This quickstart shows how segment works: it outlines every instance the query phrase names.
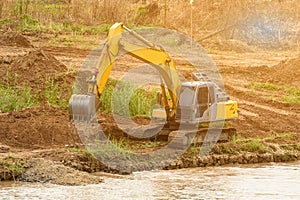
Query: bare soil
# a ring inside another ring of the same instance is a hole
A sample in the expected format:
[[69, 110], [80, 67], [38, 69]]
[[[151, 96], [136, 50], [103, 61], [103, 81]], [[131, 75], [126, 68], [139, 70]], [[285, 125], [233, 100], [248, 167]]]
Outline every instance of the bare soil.
[[66, 145], [73, 145], [81, 142], [78, 135], [76, 133], [68, 123], [68, 117], [66, 112], [50, 106], [38, 106], [40, 107], [28, 108], [23, 110], [6, 113], [0, 115], [0, 124], [1, 128], [0, 133], [0, 139], [1, 143], [13, 147], [20, 148], [35, 149], [44, 148], [63, 147]]
[[43, 92], [47, 83], [48, 86], [57, 85], [64, 98], [71, 92], [72, 84], [75, 78], [73, 74], [69, 72], [67, 67], [59, 61], [51, 54], [44, 51], [38, 48], [34, 48], [24, 36], [14, 32], [5, 32], [0, 38], [0, 42], [3, 46], [0, 47], [0, 74], [2, 78], [0, 84], [5, 85], [9, 85], [12, 87], [18, 87], [29, 86], [38, 97], [41, 104], [35, 107], [7, 113], [0, 113], [0, 142], [13, 147], [34, 149], [39, 148], [49, 148], [57, 145], [62, 146], [71, 144], [80, 143], [79, 138], [68, 124], [67, 113], [66, 111], [47, 105], [44, 99]]
[[[268, 91], [264, 90], [263, 92], [250, 90], [249, 85], [254, 82], [263, 83], [271, 83], [279, 87], [299, 87], [300, 78], [299, 76], [300, 62], [300, 57], [295, 58], [285, 59], [274, 66], [236, 67], [224, 66], [220, 67], [220, 73], [222, 74], [225, 84], [226, 91], [231, 97], [239, 102], [239, 120], [230, 123], [239, 130], [237, 131], [240, 136], [249, 137], [265, 137], [282, 133], [292, 133], [298, 135], [300, 128], [300, 105], [293, 103], [285, 103], [272, 97], [277, 92], [276, 89]], [[295, 137], [295, 141], [299, 142], [296, 135]]]
[[6, 31], [0, 30], [0, 45], [3, 46], [11, 46], [27, 48], [33, 47], [33, 46], [27, 38], [20, 34], [16, 32], [10, 31]]

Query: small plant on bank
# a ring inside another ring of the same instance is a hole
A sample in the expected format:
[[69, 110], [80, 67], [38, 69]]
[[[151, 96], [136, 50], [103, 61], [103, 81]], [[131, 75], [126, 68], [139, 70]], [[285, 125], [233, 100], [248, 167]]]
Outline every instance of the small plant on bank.
[[104, 159], [113, 159], [115, 158], [122, 159], [126, 160], [132, 158], [132, 153], [130, 149], [129, 142], [129, 138], [125, 137], [122, 137], [119, 139], [112, 137], [111, 134], [108, 134], [107, 139], [105, 142], [100, 141], [102, 140], [96, 141], [94, 143], [87, 147], [88, 151], [89, 152], [95, 157], [99, 159], [101, 158]]
[[110, 140], [115, 147], [121, 150], [122, 148], [122, 150], [126, 150], [126, 151], [130, 150], [129, 143], [129, 138], [127, 137], [122, 137], [119, 139], [115, 139], [117, 138], [110, 137]]
[[17, 80], [21, 77], [17, 74], [12, 75], [8, 70], [4, 79], [6, 83], [7, 84], [0, 84], [0, 94], [1, 92], [0, 101], [0, 112], [6, 112], [23, 109], [24, 108], [31, 107], [37, 105], [38, 102], [37, 97], [32, 91], [31, 87], [23, 85], [17, 85]]
[[[5, 172], [12, 176], [13, 180], [16, 180], [16, 177], [22, 174], [25, 170], [26, 164], [28, 164], [24, 161], [20, 159], [15, 158], [11, 156], [7, 156], [7, 157], [3, 159], [0, 163], [0, 169], [2, 168], [4, 171]], [[5, 177], [5, 174], [4, 175]]]
[[58, 152], [72, 152], [78, 154], [82, 154], [86, 156], [88, 158], [92, 160], [93, 160], [97, 159], [91, 154], [87, 148], [79, 148], [73, 147], [69, 147], [67, 148], [63, 148], [58, 150]]
[[223, 154], [234, 154], [235, 152], [230, 146], [225, 144], [221, 144], [220, 147], [221, 150], [219, 151]]
[[244, 143], [241, 143], [240, 146], [242, 151], [253, 152], [265, 153], [266, 151], [266, 146], [263, 145], [260, 140], [256, 139], [251, 139]]
[[298, 144], [288, 144], [284, 145], [281, 145], [280, 148], [284, 150], [291, 151], [300, 151], [300, 145]]

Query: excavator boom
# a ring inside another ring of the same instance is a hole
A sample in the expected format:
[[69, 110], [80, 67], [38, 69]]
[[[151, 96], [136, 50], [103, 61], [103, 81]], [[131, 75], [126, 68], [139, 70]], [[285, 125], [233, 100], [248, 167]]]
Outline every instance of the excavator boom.
[[[97, 105], [93, 110], [95, 103], [99, 102], [100, 97], [104, 89], [114, 63], [120, 50], [122, 50], [144, 62], [152, 65], [160, 74], [164, 83], [161, 83], [163, 104], [169, 117], [174, 117], [177, 99], [176, 94], [179, 92], [181, 83], [178, 76], [174, 62], [164, 50], [144, 38], [132, 30], [128, 28], [121, 23], [115, 23], [110, 29], [107, 38], [96, 66], [97, 72], [90, 81], [89, 89], [87, 94], [73, 94], [69, 102], [69, 120], [87, 122], [92, 119], [97, 109]], [[144, 44], [145, 46], [124, 41], [122, 41], [122, 31], [126, 31]], [[167, 88], [172, 103], [169, 102], [167, 96], [166, 88]]]

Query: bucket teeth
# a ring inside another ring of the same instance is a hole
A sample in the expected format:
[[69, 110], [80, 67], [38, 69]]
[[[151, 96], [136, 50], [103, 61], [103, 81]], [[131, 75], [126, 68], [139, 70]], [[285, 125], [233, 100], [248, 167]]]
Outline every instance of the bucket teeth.
[[95, 107], [95, 95], [77, 94], [73, 94], [70, 99], [69, 102], [69, 121], [71, 121], [75, 123], [82, 122], [87, 122], [87, 123], [91, 122], [94, 118], [96, 110]]

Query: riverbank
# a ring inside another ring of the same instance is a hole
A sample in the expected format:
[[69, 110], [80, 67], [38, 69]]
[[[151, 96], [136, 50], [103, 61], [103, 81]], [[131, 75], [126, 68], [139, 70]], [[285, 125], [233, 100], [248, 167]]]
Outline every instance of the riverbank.
[[274, 200], [291, 199], [300, 199], [300, 192], [298, 188], [300, 187], [299, 173], [300, 161], [285, 163], [255, 164], [197, 168], [188, 168], [179, 170], [151, 171], [139, 172], [124, 176], [96, 173], [100, 176], [105, 177], [103, 183], [81, 186], [65, 186], [50, 184], [11, 182], [0, 182], [0, 197], [16, 199], [43, 199], [47, 200], [84, 199], [82, 200], [113, 199], [137, 200], [144, 199], [270, 199]]
[[188, 168], [233, 165], [281, 162], [288, 162], [300, 160], [300, 151], [283, 149], [279, 147], [275, 150], [263, 152], [243, 152], [232, 154], [221, 154], [213, 153], [221, 144], [217, 144], [210, 154], [205, 156], [201, 156], [197, 153], [198, 148], [191, 148], [177, 160], [171, 160], [171, 158], [164, 160], [154, 159], [146, 161], [138, 161], [130, 158], [125, 162], [127, 166], [118, 166], [118, 169], [113, 169], [105, 165], [96, 159], [83, 148], [70, 148], [48, 149], [31, 151], [11, 149], [7, 146], [1, 145], [2, 154], [0, 152], [0, 181], [21, 181], [30, 182], [49, 183], [63, 185], [81, 185], [102, 183], [102, 177], [92, 175], [96, 172], [103, 172], [126, 175], [136, 171], [144, 171], [164, 169], [169, 170]]

